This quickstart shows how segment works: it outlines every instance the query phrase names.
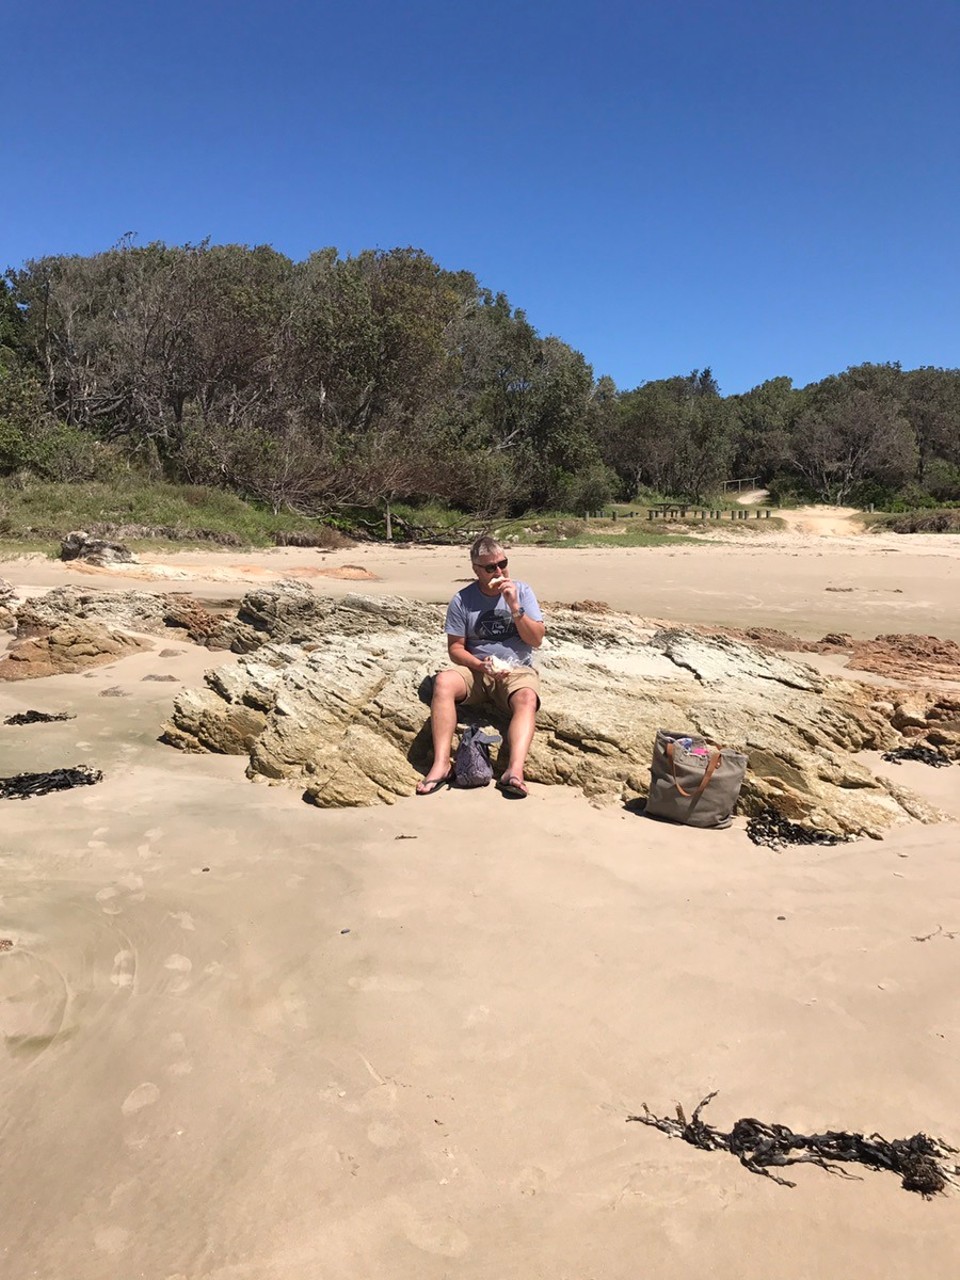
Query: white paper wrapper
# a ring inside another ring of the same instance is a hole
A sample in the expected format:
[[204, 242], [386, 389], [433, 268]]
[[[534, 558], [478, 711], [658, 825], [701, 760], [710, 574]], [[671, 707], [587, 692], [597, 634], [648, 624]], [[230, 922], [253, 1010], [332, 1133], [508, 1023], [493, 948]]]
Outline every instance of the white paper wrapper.
[[503, 673], [515, 669], [517, 664], [506, 660], [497, 656], [491, 656], [487, 659], [494, 673]]

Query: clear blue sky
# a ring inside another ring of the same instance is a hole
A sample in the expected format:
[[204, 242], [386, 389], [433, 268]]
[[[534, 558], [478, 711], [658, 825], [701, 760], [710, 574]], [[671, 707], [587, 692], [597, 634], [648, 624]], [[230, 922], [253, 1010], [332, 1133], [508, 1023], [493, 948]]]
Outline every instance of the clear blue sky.
[[125, 0], [9, 0], [0, 10], [5, 85], [0, 161], [0, 267], [53, 252], [92, 253], [133, 231], [139, 241], [268, 243], [296, 259], [329, 244], [344, 252], [411, 245], [507, 294], [541, 332], [558, 334], [623, 387], [710, 364], [726, 393], [783, 373], [802, 384], [864, 360], [960, 366], [960, 4], [955, 0], [656, 0], [515, 0], [322, 3], [318, 0]]

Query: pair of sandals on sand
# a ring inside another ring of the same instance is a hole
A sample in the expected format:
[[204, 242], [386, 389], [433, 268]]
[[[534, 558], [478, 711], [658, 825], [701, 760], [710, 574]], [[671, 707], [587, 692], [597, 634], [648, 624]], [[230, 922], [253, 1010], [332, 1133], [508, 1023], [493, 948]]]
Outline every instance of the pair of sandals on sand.
[[[523, 779], [506, 772], [495, 784], [502, 794], [510, 798], [517, 799], [527, 798], [529, 792]], [[455, 781], [455, 772], [451, 769], [443, 778], [418, 783], [416, 791], [417, 796], [431, 796], [444, 787], [453, 785]]]

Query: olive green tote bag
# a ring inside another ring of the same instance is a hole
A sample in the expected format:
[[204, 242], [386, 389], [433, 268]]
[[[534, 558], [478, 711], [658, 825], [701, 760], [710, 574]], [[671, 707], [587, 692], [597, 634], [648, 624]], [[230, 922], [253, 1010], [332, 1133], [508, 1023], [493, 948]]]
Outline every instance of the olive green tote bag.
[[651, 784], [644, 813], [649, 816], [703, 828], [723, 828], [730, 826], [747, 767], [747, 756], [730, 748], [713, 745], [699, 735], [658, 729], [656, 736], [651, 767]]

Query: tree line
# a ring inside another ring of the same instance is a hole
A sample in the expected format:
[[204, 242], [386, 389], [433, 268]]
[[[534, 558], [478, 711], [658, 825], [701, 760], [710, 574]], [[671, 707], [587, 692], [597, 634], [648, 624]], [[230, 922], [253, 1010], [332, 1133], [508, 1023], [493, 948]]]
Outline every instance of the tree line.
[[468, 271], [447, 271], [420, 249], [369, 250], [347, 257], [328, 247], [298, 263], [268, 247], [123, 243], [92, 256], [47, 256], [7, 271], [0, 294], [0, 476], [24, 471], [55, 480], [107, 479], [129, 469], [172, 481], [225, 487], [270, 506], [323, 517], [343, 507], [437, 500], [483, 516], [529, 510], [586, 510], [648, 490], [704, 501], [730, 476], [755, 476], [775, 493], [831, 502], [921, 505], [960, 500], [960, 371], [928, 367], [907, 371], [894, 364], [864, 364], [799, 389], [784, 375], [742, 394], [723, 396], [709, 367], [625, 390], [592, 370], [581, 354], [557, 337], [542, 337], [502, 293], [491, 293]]

